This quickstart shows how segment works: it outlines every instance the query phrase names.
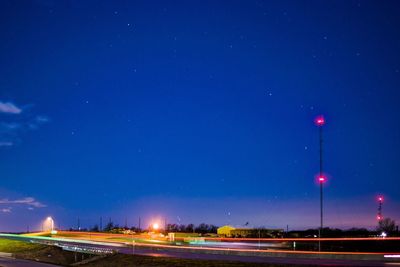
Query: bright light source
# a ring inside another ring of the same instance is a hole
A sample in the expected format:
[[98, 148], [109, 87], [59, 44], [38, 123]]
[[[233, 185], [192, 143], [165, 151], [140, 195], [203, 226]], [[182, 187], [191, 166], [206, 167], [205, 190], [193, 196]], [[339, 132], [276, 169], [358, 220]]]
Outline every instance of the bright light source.
[[386, 232], [382, 232], [380, 236], [384, 238], [387, 237], [387, 233]]
[[158, 223], [154, 223], [152, 226], [152, 227], [154, 230], [158, 230], [159, 228], [159, 224]]
[[382, 220], [382, 216], [381, 215], [377, 215], [377, 219], [378, 221]]
[[54, 229], [54, 219], [50, 216], [48, 217], [47, 217], [45, 221], [43, 223], [43, 229], [45, 224], [49, 229], [50, 227], [50, 231], [53, 231]]
[[324, 176], [319, 176], [318, 179], [319, 183], [323, 183], [326, 182], [326, 177]]
[[395, 255], [384, 255], [385, 258], [400, 258], [400, 255], [399, 255], [393, 254]]
[[383, 202], [383, 196], [378, 196], [378, 200], [379, 202]]
[[325, 123], [325, 118], [321, 115], [315, 118], [315, 124], [318, 126], [323, 126]]

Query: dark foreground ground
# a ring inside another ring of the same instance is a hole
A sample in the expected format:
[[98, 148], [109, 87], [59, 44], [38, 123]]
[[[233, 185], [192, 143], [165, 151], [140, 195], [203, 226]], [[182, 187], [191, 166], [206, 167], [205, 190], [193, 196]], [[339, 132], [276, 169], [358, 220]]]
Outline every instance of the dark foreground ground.
[[161, 257], [139, 256], [125, 255], [121, 254], [117, 254], [92, 263], [84, 265], [86, 267], [92, 267], [97, 266], [102, 267], [115, 266], [120, 267], [124, 266], [157, 267], [184, 267], [188, 266], [199, 267], [248, 267], [254, 266], [267, 267], [281, 267], [294, 266], [292, 265], [281, 265], [261, 263], [249, 263], [229, 261], [207, 260], [195, 260], [185, 259], [169, 258]]
[[[254, 266], [267, 267], [283, 267], [294, 266], [292, 265], [271, 264], [263, 263], [250, 263], [231, 261], [207, 260], [178, 259], [176, 258], [164, 257], [116, 254], [101, 258], [92, 262], [80, 265], [78, 266], [90, 267], [94, 266], [105, 267], [116, 266], [131, 267], [184, 267], [188, 266], [195, 267], [248, 267]], [[25, 259], [58, 265], [65, 266], [69, 266], [74, 263], [89, 259], [89, 255], [65, 251], [57, 247], [34, 244], [18, 241], [4, 239], [0, 239], [0, 252], [4, 252], [13, 253], [14, 256], [19, 259]]]

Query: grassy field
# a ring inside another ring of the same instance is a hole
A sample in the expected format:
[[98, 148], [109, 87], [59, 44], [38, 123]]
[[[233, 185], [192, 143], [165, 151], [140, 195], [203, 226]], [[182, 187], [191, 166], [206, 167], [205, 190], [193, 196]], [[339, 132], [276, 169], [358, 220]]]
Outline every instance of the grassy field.
[[15, 254], [28, 252], [32, 251], [36, 251], [44, 248], [46, 246], [42, 245], [35, 244], [24, 242], [23, 242], [0, 238], [0, 252], [4, 252], [11, 253]]

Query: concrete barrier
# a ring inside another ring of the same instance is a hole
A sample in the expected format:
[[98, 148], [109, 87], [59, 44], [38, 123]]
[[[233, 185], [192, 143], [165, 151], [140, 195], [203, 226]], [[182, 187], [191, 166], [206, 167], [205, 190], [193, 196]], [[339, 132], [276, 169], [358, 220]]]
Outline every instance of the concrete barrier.
[[10, 253], [0, 252], [0, 258], [14, 259], [15, 258], [12, 253]]

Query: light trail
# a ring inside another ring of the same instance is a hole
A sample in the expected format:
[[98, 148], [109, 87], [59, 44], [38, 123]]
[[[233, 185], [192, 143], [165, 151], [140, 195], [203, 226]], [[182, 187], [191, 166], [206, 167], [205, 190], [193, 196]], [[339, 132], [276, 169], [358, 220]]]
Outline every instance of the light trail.
[[[297, 241], [307, 242], [330, 241], [380, 241], [391, 240], [400, 241], [400, 237], [365, 237], [357, 238], [359, 237], [353, 238], [233, 238], [211, 237], [175, 237], [175, 240], [182, 241], [186, 239], [194, 238], [204, 238], [205, 241], [240, 241], [257, 241], [280, 242], [290, 242]], [[97, 236], [118, 237], [129, 238], [142, 236], [140, 237], [149, 237], [148, 235], [144, 234], [135, 235], [123, 234], [102, 233], [94, 232], [89, 232], [67, 231], [59, 231], [57, 235], [68, 234], [73, 234], [84, 235]], [[163, 239], [167, 240], [169, 238], [166, 237], [158, 239]]]
[[[203, 251], [240, 252], [254, 253], [259, 255], [268, 254], [272, 255], [283, 253], [295, 255], [367, 255], [378, 255], [383, 257], [381, 258], [395, 258], [400, 257], [398, 252], [344, 252], [324, 251], [284, 250], [280, 249], [268, 250], [263, 250], [250, 248], [214, 247], [207, 246], [207, 244], [201, 244], [201, 246], [178, 245], [162, 244], [152, 244], [138, 241], [133, 235], [119, 234], [96, 233], [68, 232], [64, 231], [58, 234], [62, 235], [63, 233], [70, 234], [79, 234], [79, 236], [73, 238], [51, 237], [46, 237], [34, 235], [28, 235], [0, 234], [0, 237], [33, 239], [37, 240], [52, 241], [98, 245], [116, 247], [127, 247], [132, 246], [129, 242], [116, 240], [103, 240], [106, 238], [122, 238], [135, 240], [135, 246], [162, 249], [164, 249], [198, 251]], [[282, 238], [278, 239], [264, 238], [260, 239], [238, 238], [214, 238], [211, 240], [250, 241], [248, 240], [255, 241], [256, 240], [281, 242], [296, 241], [306, 241], [315, 242], [319, 240], [318, 238]], [[400, 238], [324, 238], [325, 241], [375, 241], [400, 240]], [[153, 240], [147, 239], [144, 240], [148, 242]], [[95, 236], [96, 241], [92, 240]], [[143, 235], [138, 235], [138, 236], [143, 237]]]
[[[88, 244], [102, 246], [123, 253], [130, 254], [132, 246], [142, 249], [146, 249], [150, 250], [146, 254], [150, 253], [156, 256], [168, 256], [168, 253], [174, 257], [180, 257], [179, 255], [196, 255], [191, 257], [200, 257], [197, 255], [229, 255], [233, 257], [254, 257], [277, 258], [304, 259], [343, 260], [360, 260], [360, 256], [363, 260], [370, 261], [378, 261], [387, 264], [399, 264], [397, 261], [400, 252], [347, 252], [325, 251], [302, 251], [284, 250], [280, 249], [276, 250], [266, 250], [251, 248], [213, 247], [205, 246], [178, 245], [164, 244], [153, 244], [138, 242], [132, 235], [114, 234], [94, 233], [96, 234], [88, 233], [76, 232], [77, 237], [71, 238], [33, 236], [6, 234], [0, 234], [0, 237], [10, 238], [22, 241], [33, 242], [30, 240], [38, 240], [50, 242], [58, 246], [62, 245], [67, 246], [80, 246], [77, 244]], [[103, 240], [103, 238], [124, 238], [124, 241], [117, 241]], [[274, 241], [291, 240], [297, 241], [300, 239], [274, 239]], [[134, 240], [135, 243], [125, 242], [128, 240]], [[375, 237], [366, 239], [376, 241]], [[136, 237], [143, 237], [143, 235], [137, 235]], [[312, 241], [319, 240], [314, 238]], [[96, 241], [92, 240], [94, 236]], [[399, 240], [399, 238], [395, 238], [394, 240]], [[146, 242], [151, 240], [145, 239]], [[238, 239], [230, 239], [235, 241]], [[262, 239], [265, 240], [272, 240], [270, 239]]]
[[204, 247], [182, 246], [167, 245], [159, 244], [152, 244], [142, 243], [137, 245], [146, 247], [163, 248], [178, 249], [176, 250], [183, 249], [194, 250], [205, 251], [209, 250], [214, 251], [224, 251], [247, 252], [251, 252], [261, 254], [276, 254], [280, 253], [295, 254], [308, 254], [329, 255], [383, 255], [387, 255], [391, 253], [385, 252], [343, 252], [311, 251], [304, 251], [282, 250], [267, 250], [251, 249], [229, 248], [219, 248], [203, 246]]

